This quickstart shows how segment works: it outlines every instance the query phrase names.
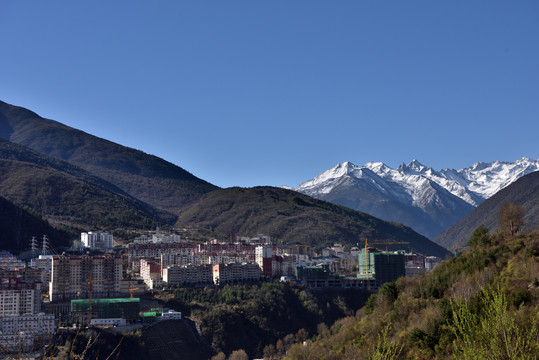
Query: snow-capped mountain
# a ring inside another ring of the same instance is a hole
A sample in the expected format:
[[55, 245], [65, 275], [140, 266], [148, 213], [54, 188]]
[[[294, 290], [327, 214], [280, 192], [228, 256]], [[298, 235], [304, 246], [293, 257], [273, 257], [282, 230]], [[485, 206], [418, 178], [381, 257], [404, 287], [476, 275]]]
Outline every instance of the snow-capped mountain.
[[384, 219], [400, 222], [413, 228], [424, 235], [433, 238], [446, 228], [458, 221], [486, 199], [526, 174], [539, 170], [539, 161], [524, 158], [513, 163], [498, 161], [491, 163], [477, 163], [461, 170], [445, 169], [437, 171], [414, 160], [407, 165], [403, 164], [397, 169], [393, 169], [380, 162], [371, 162], [361, 167], [348, 162], [340, 164], [301, 184], [293, 189], [314, 197], [350, 207], [357, 210], [363, 211]]

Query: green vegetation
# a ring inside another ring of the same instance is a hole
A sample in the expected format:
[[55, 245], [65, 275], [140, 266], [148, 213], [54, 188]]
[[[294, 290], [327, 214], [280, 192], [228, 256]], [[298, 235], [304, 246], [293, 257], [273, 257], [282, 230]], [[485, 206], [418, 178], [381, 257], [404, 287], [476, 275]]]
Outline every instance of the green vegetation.
[[138, 331], [122, 335], [94, 328], [77, 331], [60, 331], [57, 335], [56, 345], [51, 349], [52, 354], [46, 354], [45, 358], [51, 359], [137, 359], [150, 358], [142, 338], [142, 332]]
[[194, 289], [181, 288], [176, 290], [173, 298], [168, 300], [166, 305], [182, 312], [199, 323], [202, 335], [211, 345], [215, 353], [231, 354], [235, 350], [245, 350], [249, 358], [262, 357], [264, 352], [272, 351], [268, 345], [278, 343], [277, 348], [282, 349], [296, 341], [305, 340], [322, 328], [340, 318], [351, 315], [364, 304], [368, 294], [355, 290], [320, 292], [310, 292], [300, 285], [281, 282], [267, 282], [259, 284], [252, 284]]
[[445, 261], [428, 274], [411, 278], [400, 278], [395, 282], [384, 285], [377, 294], [368, 299], [366, 306], [354, 316], [346, 317], [338, 321], [328, 331], [320, 332], [305, 343], [291, 345], [286, 359], [444, 359], [537, 359], [539, 352], [539, 232], [518, 232], [514, 230], [491, 235], [485, 228], [478, 228], [470, 240], [471, 249]]

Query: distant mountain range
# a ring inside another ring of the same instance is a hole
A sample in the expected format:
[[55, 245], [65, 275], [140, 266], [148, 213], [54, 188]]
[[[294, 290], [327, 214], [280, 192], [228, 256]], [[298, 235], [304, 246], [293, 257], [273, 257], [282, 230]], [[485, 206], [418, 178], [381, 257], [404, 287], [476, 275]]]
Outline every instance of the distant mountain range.
[[433, 239], [443, 231], [463, 218], [486, 199], [526, 174], [539, 170], [539, 161], [524, 158], [513, 163], [498, 161], [490, 163], [477, 163], [461, 170], [445, 169], [438, 171], [426, 166], [415, 160], [407, 165], [403, 164], [397, 169], [393, 169], [380, 162], [371, 162], [361, 167], [348, 162], [342, 163], [310, 180], [303, 183], [293, 189], [304, 194], [362, 211], [383, 219], [402, 223], [428, 237]]
[[[65, 243], [66, 237], [76, 238], [80, 231], [103, 230], [120, 233], [125, 230], [150, 229], [158, 224], [197, 228], [224, 238], [232, 232], [247, 235], [265, 232], [278, 242], [298, 242], [320, 247], [336, 242], [354, 245], [365, 240], [401, 240], [409, 243], [408, 247], [427, 255], [448, 256], [448, 251], [405, 226], [386, 222], [369, 215], [280, 188], [222, 189], [194, 176], [178, 166], [152, 155], [116, 144], [54, 121], [42, 118], [34, 112], [0, 101], [0, 195], [7, 200], [0, 203], [0, 223], [17, 223], [23, 210], [61, 231], [60, 245]], [[29, 233], [22, 230], [21, 225], [13, 228], [16, 245], [12, 246], [9, 238], [0, 244], [0, 248], [20, 250], [29, 242]]]

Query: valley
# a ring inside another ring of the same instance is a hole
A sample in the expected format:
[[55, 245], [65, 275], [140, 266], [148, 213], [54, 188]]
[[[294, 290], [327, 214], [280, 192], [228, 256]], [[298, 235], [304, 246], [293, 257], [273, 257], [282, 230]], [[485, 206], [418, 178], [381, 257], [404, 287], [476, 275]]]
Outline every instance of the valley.
[[[381, 163], [369, 163], [361, 167], [345, 162], [292, 189], [267, 186], [220, 188], [161, 158], [102, 139], [38, 115], [30, 110], [0, 102], [0, 246], [5, 252], [2, 280], [6, 291], [26, 292], [36, 299], [32, 312], [47, 311], [45, 321], [78, 327], [81, 338], [69, 330], [59, 332], [58, 351], [68, 357], [86, 351], [98, 357], [99, 349], [85, 350], [85, 342], [101, 333], [100, 347], [114, 352], [119, 337], [93, 327], [102, 327], [112, 303], [124, 304], [112, 312], [124, 320], [144, 331], [125, 331], [126, 345], [118, 345], [122, 358], [133, 358], [138, 347], [141, 358], [166, 358], [166, 351], [182, 348], [201, 359], [239, 356], [298, 359], [332, 354], [333, 358], [366, 357], [382, 352], [405, 358], [466, 353], [466, 343], [451, 344], [447, 329], [455, 324], [456, 295], [465, 295], [467, 300], [479, 302], [482, 296], [506, 301], [503, 310], [522, 318], [520, 304], [530, 313], [539, 296], [536, 282], [539, 161], [524, 158], [515, 162], [477, 163], [465, 169], [436, 171], [415, 160], [394, 170]], [[512, 234], [502, 233], [498, 214], [510, 202], [522, 213], [521, 226]], [[30, 239], [47, 234], [52, 251], [39, 259]], [[517, 261], [530, 265], [514, 273], [509, 268]], [[532, 332], [521, 336], [537, 336], [530, 324], [520, 318], [520, 324]], [[181, 338], [158, 336], [162, 331], [177, 331]], [[166, 317], [184, 316], [182, 322], [168, 323]], [[535, 348], [530, 343], [521, 350], [528, 354]], [[376, 334], [386, 342], [374, 347]], [[502, 290], [489, 290], [494, 283]], [[421, 315], [433, 321], [418, 321]], [[74, 300], [80, 310], [72, 310]]]

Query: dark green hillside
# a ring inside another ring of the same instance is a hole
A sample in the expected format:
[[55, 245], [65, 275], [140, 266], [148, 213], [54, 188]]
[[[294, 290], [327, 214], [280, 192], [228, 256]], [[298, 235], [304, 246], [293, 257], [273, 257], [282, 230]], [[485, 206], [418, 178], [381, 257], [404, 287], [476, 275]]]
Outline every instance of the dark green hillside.
[[337, 242], [353, 244], [366, 240], [387, 240], [411, 242], [408, 246], [425, 254], [438, 256], [444, 258], [450, 254], [447, 250], [439, 246], [405, 226], [384, 221], [366, 214], [348, 208], [312, 198], [290, 190], [270, 187], [257, 187], [253, 188], [233, 188], [218, 190], [205, 195], [201, 200], [182, 211], [179, 216], [178, 226], [195, 225], [204, 228], [210, 228], [224, 235], [232, 233], [250, 234], [263, 233], [269, 234], [276, 240], [282, 242], [297, 242], [323, 247]]
[[369, 293], [361, 290], [340, 289], [312, 292], [299, 284], [275, 281], [270, 282], [235, 285], [226, 285], [222, 287], [182, 288], [175, 290], [173, 296], [166, 294], [160, 295], [166, 306], [177, 310], [197, 321], [200, 327], [202, 335], [212, 347], [215, 353], [223, 352], [229, 354], [235, 350], [244, 349], [252, 359], [262, 357], [264, 347], [284, 338], [290, 343], [315, 333], [319, 323], [331, 324], [338, 319], [355, 313], [367, 300]]
[[365, 307], [355, 315], [337, 321], [331, 328], [303, 344], [294, 344], [272, 359], [334, 359], [537, 359], [539, 352], [539, 238], [538, 231], [515, 234], [491, 234], [482, 228], [473, 233], [471, 250], [443, 262], [428, 274], [411, 278], [401, 278], [394, 282], [384, 284], [377, 294], [369, 298]]
[[76, 237], [72, 234], [52, 228], [49, 224], [38, 216], [10, 202], [4, 198], [0, 196], [0, 249], [9, 251], [17, 254], [25, 251], [30, 250], [30, 241], [33, 236], [40, 240], [43, 235], [48, 235], [53, 247], [70, 246], [70, 240]]
[[474, 211], [457, 223], [449, 228], [438, 236], [434, 241], [439, 244], [449, 249], [454, 249], [456, 245], [465, 245], [472, 235], [475, 229], [482, 225], [494, 232], [497, 228], [497, 222], [500, 209], [503, 204], [513, 203], [522, 207], [525, 211], [525, 215], [524, 219], [530, 228], [534, 228], [539, 225], [539, 172], [534, 172], [519, 179], [512, 184], [497, 193], [477, 207]]
[[183, 169], [162, 159], [137, 150], [125, 147], [69, 127], [57, 122], [45, 119], [26, 109], [10, 105], [0, 101], [0, 137], [28, 147], [45, 154], [70, 162], [115, 185], [131, 195], [158, 208], [173, 212], [197, 199], [203, 194], [218, 188], [194, 176]]
[[152, 213], [149, 206], [142, 204], [138, 201], [126, 196], [115, 193], [100, 185], [48, 167], [44, 167], [27, 162], [0, 159], [0, 195], [17, 205], [26, 208], [48, 220], [51, 225], [73, 232], [83, 230], [154, 227], [157, 223], [156, 213]]

